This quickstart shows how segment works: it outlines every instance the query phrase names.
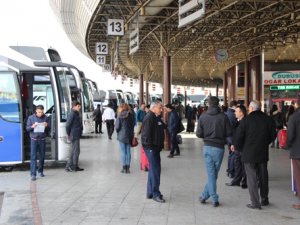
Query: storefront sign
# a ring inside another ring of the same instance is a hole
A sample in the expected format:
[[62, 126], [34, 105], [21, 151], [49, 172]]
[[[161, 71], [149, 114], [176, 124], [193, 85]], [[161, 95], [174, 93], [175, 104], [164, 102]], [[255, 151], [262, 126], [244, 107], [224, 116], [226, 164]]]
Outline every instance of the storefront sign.
[[284, 90], [282, 91], [289, 90], [300, 90], [300, 85], [282, 85], [278, 86], [270, 86], [270, 90]]
[[264, 85], [270, 85], [277, 84], [281, 85], [290, 84], [300, 84], [300, 71], [285, 71], [277, 72], [269, 71], [265, 71], [264, 74]]

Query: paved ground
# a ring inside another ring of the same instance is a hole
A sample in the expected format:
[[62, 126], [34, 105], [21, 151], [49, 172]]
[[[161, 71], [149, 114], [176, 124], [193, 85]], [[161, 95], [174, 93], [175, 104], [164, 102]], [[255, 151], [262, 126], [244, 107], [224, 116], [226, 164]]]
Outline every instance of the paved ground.
[[290, 207], [297, 199], [292, 193], [290, 185], [290, 163], [287, 150], [271, 149], [270, 154], [269, 174], [270, 178], [270, 199], [271, 205], [260, 210], [252, 210], [245, 207], [249, 200], [248, 190], [244, 190], [238, 187], [227, 187], [224, 183], [229, 181], [225, 174], [227, 160], [225, 156], [219, 176], [218, 185], [221, 207], [213, 208], [211, 204], [201, 205], [198, 201], [198, 196], [206, 181], [206, 173], [202, 153], [202, 141], [196, 138], [194, 134], [183, 134], [182, 156], [171, 159], [166, 157], [168, 152], [162, 152], [162, 166], [161, 191], [168, 202], [162, 204], [146, 199], [146, 189], [147, 173], [139, 170], [139, 148], [132, 149], [132, 163], [131, 174], [120, 174], [119, 149], [114, 135], [113, 140], [108, 140], [106, 135], [91, 135], [91, 138], [82, 140], [81, 145], [82, 152], [80, 157], [81, 167], [85, 168], [84, 172], [68, 173], [61, 167], [44, 169], [46, 177], [40, 178], [35, 182], [31, 183], [28, 170], [24, 171], [0, 172], [0, 193], [4, 192], [3, 202], [0, 221], [0, 225], [29, 225], [33, 224], [56, 225], [60, 224], [77, 225], [115, 225], [119, 224], [126, 225], [132, 225], [136, 224], [143, 225], [153, 224], [158, 225], [191, 225], [195, 224], [208, 225], [225, 225], [230, 224], [247, 225], [270, 224], [274, 225], [299, 224], [300, 218], [300, 212]]

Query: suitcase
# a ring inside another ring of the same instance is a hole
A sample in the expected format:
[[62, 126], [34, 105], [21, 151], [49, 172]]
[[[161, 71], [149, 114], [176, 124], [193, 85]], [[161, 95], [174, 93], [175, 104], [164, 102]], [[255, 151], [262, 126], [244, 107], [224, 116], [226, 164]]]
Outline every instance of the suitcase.
[[278, 137], [279, 147], [282, 148], [286, 148], [287, 131], [286, 129], [282, 129], [281, 130], [280, 129], [278, 133]]
[[141, 146], [140, 151], [140, 160], [141, 170], [148, 171], [149, 169], [149, 162], [144, 150], [143, 146]]

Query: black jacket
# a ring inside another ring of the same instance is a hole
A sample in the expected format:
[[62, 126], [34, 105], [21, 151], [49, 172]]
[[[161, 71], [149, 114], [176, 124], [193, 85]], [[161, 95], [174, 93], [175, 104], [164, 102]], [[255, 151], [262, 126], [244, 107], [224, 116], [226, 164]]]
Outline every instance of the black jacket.
[[300, 159], [300, 137], [299, 139], [300, 131], [300, 112], [298, 111], [291, 115], [291, 116], [288, 122], [287, 137], [287, 147], [290, 151], [290, 158], [293, 159]]
[[129, 144], [131, 143], [134, 133], [134, 116], [132, 112], [130, 111], [123, 111], [118, 116], [116, 122], [115, 127], [117, 134], [117, 140], [124, 143]]
[[269, 144], [275, 140], [276, 136], [276, 132], [275, 123], [272, 118], [268, 116], [264, 113], [259, 110], [258, 111], [254, 111], [250, 113], [247, 117], [240, 121], [237, 131], [236, 140], [237, 149], [242, 152], [242, 161], [246, 163], [261, 163], [269, 161]]
[[[47, 133], [50, 129], [50, 124], [48, 123], [48, 119], [46, 115], [44, 114], [43, 113], [42, 117], [37, 117], [36, 113], [30, 116], [29, 117], [27, 121], [26, 129], [29, 133], [30, 131], [30, 137], [36, 139], [45, 139], [47, 135], [46, 135]], [[44, 131], [45, 132], [39, 132], [35, 133], [34, 130], [35, 129], [31, 127], [35, 122], [40, 123], [46, 122], [47, 126]]]
[[69, 136], [71, 140], [76, 140], [81, 138], [83, 128], [82, 124], [82, 120], [78, 111], [72, 109], [70, 114], [69, 115], [67, 119], [66, 128], [67, 135]]
[[148, 148], [152, 150], [159, 151], [163, 148], [164, 144], [164, 130], [166, 126], [163, 122], [160, 117], [158, 117], [151, 111], [149, 111], [145, 116], [143, 120], [142, 126], [141, 137], [142, 144], [144, 148]]
[[99, 122], [101, 123], [102, 121], [102, 112], [100, 108], [96, 108], [93, 113], [93, 115], [94, 121]]
[[204, 144], [204, 145], [209, 146], [217, 147], [220, 148], [224, 148], [225, 143], [227, 138], [232, 136], [232, 130], [229, 119], [228, 118], [224, 113], [222, 113], [219, 107], [209, 107], [207, 111], [201, 115], [198, 121], [197, 129], [196, 133], [197, 137], [202, 138], [203, 138]]
[[180, 118], [175, 109], [173, 110], [169, 113], [168, 124], [168, 130], [170, 134], [177, 134], [179, 131], [180, 123], [180, 121], [181, 123]]

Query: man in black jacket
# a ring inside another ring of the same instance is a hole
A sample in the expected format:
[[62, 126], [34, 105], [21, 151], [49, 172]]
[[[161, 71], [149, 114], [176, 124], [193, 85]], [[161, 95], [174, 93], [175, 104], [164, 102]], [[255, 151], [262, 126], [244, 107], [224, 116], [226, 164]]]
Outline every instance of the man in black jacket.
[[207, 171], [208, 181], [201, 195], [200, 196], [199, 200], [203, 205], [207, 199], [211, 197], [213, 202], [214, 207], [219, 207], [219, 197], [216, 191], [217, 189], [216, 184], [218, 173], [220, 169], [224, 154], [224, 147], [227, 138], [232, 136], [232, 129], [228, 117], [223, 113], [221, 111], [219, 107], [219, 100], [216, 96], [211, 96], [208, 100], [208, 108], [207, 112], [202, 114], [199, 119], [198, 124], [196, 135], [200, 138], [203, 138], [204, 143], [203, 152], [204, 157]]
[[93, 113], [93, 117], [95, 122], [95, 132], [96, 134], [99, 133], [103, 134], [102, 129], [102, 110], [101, 112], [100, 104], [97, 104], [97, 108], [95, 109]]
[[[297, 110], [300, 108], [296, 107], [298, 108], [295, 113], [291, 116], [288, 122], [287, 139], [287, 147], [290, 151], [290, 157], [292, 161], [293, 169], [293, 175], [296, 185], [298, 189], [297, 195], [300, 201], [300, 190], [299, 192], [300, 186], [300, 141], [299, 137], [300, 133], [300, 112]], [[291, 206], [295, 209], [300, 209], [300, 202], [298, 204], [294, 204]], [[298, 107], [298, 102], [297, 105]]]
[[180, 122], [180, 118], [174, 107], [169, 103], [170, 104], [166, 104], [165, 107], [166, 108], [168, 113], [168, 131], [170, 136], [171, 142], [171, 149], [170, 153], [168, 157], [171, 158], [172, 158], [177, 155], [180, 155], [180, 151], [179, 146], [177, 140], [177, 135], [179, 130]]
[[[271, 118], [261, 111], [261, 105], [260, 101], [252, 100], [249, 106], [249, 115], [241, 121], [239, 126], [237, 130], [237, 135], [236, 139], [237, 149], [242, 152], [242, 160], [244, 163], [247, 178], [247, 182], [250, 196], [251, 203], [246, 205], [248, 208], [255, 209], [261, 209], [261, 206], [265, 206], [269, 205], [268, 192], [269, 194], [268, 179], [268, 172], [267, 165], [269, 158], [269, 144], [276, 139], [276, 132], [275, 123]], [[260, 198], [259, 196], [258, 189], [260, 189]]]
[[159, 189], [160, 184], [161, 164], [160, 152], [163, 147], [164, 141], [164, 131], [165, 125], [161, 119], [162, 105], [160, 102], [152, 102], [150, 107], [150, 111], [145, 115], [142, 125], [141, 140], [147, 157], [150, 165], [148, 176], [147, 191], [147, 198], [152, 199], [157, 202], [164, 203], [165, 201]]
[[72, 148], [71, 153], [65, 168], [66, 172], [79, 171], [85, 170], [81, 168], [80, 169], [78, 165], [80, 150], [80, 139], [82, 132], [83, 127], [79, 112], [81, 107], [80, 103], [78, 101], [74, 101], [73, 103], [72, 101], [72, 109], [67, 119], [66, 127], [66, 131], [69, 139], [71, 140], [72, 144]]

